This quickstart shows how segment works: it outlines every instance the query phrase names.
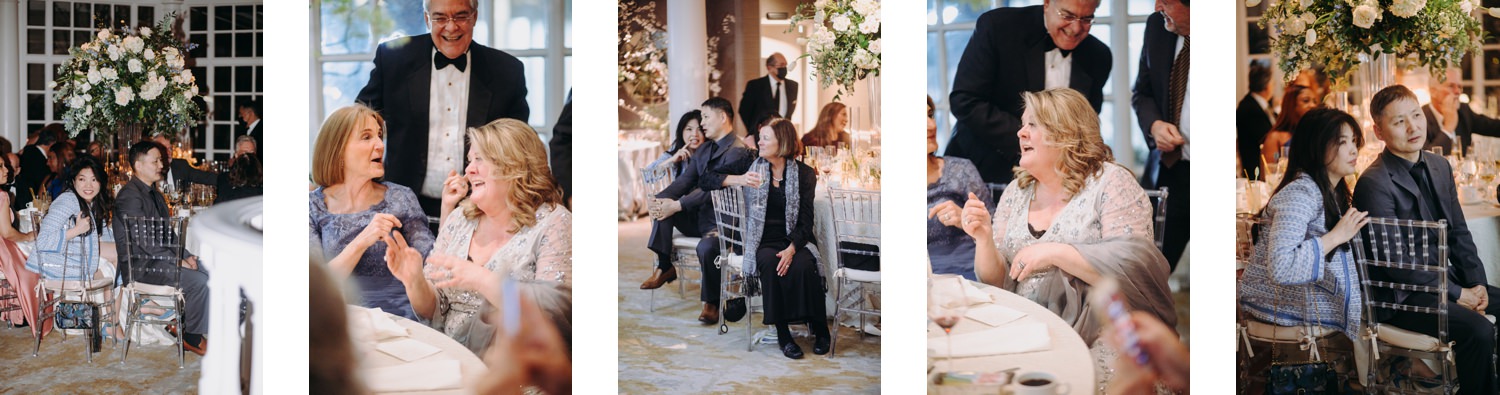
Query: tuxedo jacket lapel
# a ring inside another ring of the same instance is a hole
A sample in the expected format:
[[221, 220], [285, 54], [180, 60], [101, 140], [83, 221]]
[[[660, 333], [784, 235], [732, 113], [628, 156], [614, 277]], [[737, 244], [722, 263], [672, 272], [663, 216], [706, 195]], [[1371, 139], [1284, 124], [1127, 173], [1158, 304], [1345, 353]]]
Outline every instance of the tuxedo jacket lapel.
[[[483, 72], [483, 67], [470, 67], [468, 106], [465, 125], [472, 127], [482, 126], [493, 120], [487, 110], [491, 107], [490, 102], [493, 98], [493, 93], [490, 87], [490, 74]], [[487, 59], [479, 59], [481, 51], [470, 50], [471, 65], [495, 64]]]
[[[1046, 68], [1046, 61], [1045, 40], [1051, 39], [1042, 31], [1038, 31], [1031, 41], [1027, 48], [1023, 57], [1026, 71], [1026, 91], [1040, 91], [1045, 89], [1046, 76], [1045, 72]], [[1075, 67], [1075, 76], [1080, 68]]]

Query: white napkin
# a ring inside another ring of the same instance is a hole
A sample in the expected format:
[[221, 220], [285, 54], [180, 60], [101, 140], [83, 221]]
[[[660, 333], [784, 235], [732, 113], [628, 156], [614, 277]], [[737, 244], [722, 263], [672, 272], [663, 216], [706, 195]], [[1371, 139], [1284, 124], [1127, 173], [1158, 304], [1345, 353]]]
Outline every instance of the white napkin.
[[375, 349], [406, 362], [411, 362], [437, 353], [442, 351], [438, 348], [410, 338], [406, 338], [389, 342], [379, 343]]
[[458, 389], [462, 386], [461, 366], [458, 361], [450, 359], [405, 363], [400, 365], [363, 370], [365, 383], [372, 392], [396, 392]]
[[970, 306], [983, 303], [992, 303], [994, 299], [993, 295], [981, 289], [974, 285], [976, 283], [969, 281], [964, 281], [964, 295]]
[[405, 337], [409, 335], [408, 330], [395, 322], [379, 308], [376, 308], [367, 310], [369, 315], [375, 340], [383, 340], [396, 337]]
[[[996, 328], [956, 335], [952, 335], [952, 357], [959, 358], [1010, 354], [1050, 350], [1050, 337], [1045, 324], [1037, 322], [1020, 322]], [[929, 349], [933, 351], [934, 355], [941, 358], [949, 357], [948, 342], [938, 337], [929, 337]]]
[[1026, 314], [1011, 308], [996, 304], [991, 304], [980, 307], [968, 309], [966, 317], [977, 322], [993, 327], [1009, 323], [1026, 316]]

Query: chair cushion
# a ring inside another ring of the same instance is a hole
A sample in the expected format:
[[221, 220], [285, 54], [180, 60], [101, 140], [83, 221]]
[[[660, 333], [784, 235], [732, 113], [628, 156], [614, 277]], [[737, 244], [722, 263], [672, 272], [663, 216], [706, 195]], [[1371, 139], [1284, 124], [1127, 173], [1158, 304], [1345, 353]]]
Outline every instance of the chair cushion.
[[173, 286], [150, 284], [139, 282], [133, 282], [125, 287], [125, 291], [133, 291], [137, 293], [151, 295], [173, 295], [179, 292]]
[[742, 272], [743, 260], [743, 256], [738, 254], [725, 254], [721, 256], [724, 262], [724, 266], [737, 272]]
[[75, 290], [87, 288], [88, 289], [94, 289], [106, 287], [112, 284], [115, 279], [111, 276], [97, 276], [90, 281], [76, 280], [61, 281], [63, 280], [49, 279], [43, 281], [43, 287], [47, 289], [58, 290], [58, 289]]
[[880, 283], [881, 277], [879, 271], [869, 271], [846, 268], [840, 268], [834, 273], [835, 278], [842, 278], [850, 281], [872, 283]]
[[1376, 333], [1381, 341], [1398, 347], [1415, 350], [1426, 351], [1437, 351], [1443, 346], [1436, 338], [1423, 334], [1399, 328], [1392, 325], [1378, 325]]
[[686, 249], [695, 250], [702, 238], [694, 237], [689, 237], [677, 235], [672, 238], [672, 244], [675, 249]]
[[[1289, 327], [1285, 326], [1281, 326], [1253, 319], [1248, 319], [1247, 322], [1248, 331], [1251, 338], [1258, 341], [1275, 342], [1293, 342], [1300, 341], [1309, 327], [1303, 326]], [[1336, 333], [1335, 329], [1319, 326], [1312, 326], [1313, 337], [1320, 338]]]

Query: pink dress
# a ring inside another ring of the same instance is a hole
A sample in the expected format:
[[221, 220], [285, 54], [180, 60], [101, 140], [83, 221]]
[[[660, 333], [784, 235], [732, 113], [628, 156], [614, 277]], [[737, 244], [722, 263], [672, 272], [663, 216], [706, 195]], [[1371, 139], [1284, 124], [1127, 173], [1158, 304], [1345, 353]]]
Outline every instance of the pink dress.
[[[19, 299], [8, 302], [20, 302], [21, 310], [0, 313], [0, 320], [6, 320], [18, 325], [28, 321], [35, 337], [40, 329], [42, 336], [51, 331], [51, 325], [38, 324], [38, 305], [35, 293], [35, 289], [40, 280], [39, 274], [29, 271], [24, 268], [26, 257], [16, 243], [10, 240], [0, 238], [0, 270], [18, 295]], [[9, 207], [9, 197], [0, 192], [0, 207]]]

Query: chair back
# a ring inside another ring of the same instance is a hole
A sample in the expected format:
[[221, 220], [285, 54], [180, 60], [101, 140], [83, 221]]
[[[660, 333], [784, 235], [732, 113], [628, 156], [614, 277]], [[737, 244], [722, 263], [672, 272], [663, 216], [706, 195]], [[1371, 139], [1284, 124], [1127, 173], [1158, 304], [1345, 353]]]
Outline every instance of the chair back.
[[991, 197], [990, 201], [984, 202], [990, 209], [993, 212], [1001, 198], [1004, 191], [1008, 185], [1007, 183], [985, 183], [991, 193]]
[[671, 164], [667, 162], [663, 162], [657, 166], [649, 166], [640, 170], [641, 176], [641, 183], [644, 188], [643, 195], [648, 199], [663, 190], [673, 182], [675, 177], [673, 173]]
[[743, 187], [731, 186], [711, 191], [715, 221], [719, 234], [717, 238], [720, 249], [720, 259], [728, 259], [729, 256], [742, 254], [745, 246], [744, 236], [747, 225], [747, 207]]
[[1146, 190], [1145, 193], [1153, 205], [1154, 234], [1153, 237], [1155, 244], [1159, 250], [1164, 250], [1164, 244], [1166, 220], [1167, 200], [1169, 194], [1168, 187], [1163, 187], [1157, 190]]
[[1236, 229], [1235, 248], [1237, 269], [1241, 270], [1249, 267], [1255, 250], [1255, 243], [1264, 224], [1263, 220], [1257, 216], [1247, 213], [1237, 214]]
[[833, 223], [833, 228], [837, 245], [823, 248], [834, 247], [838, 252], [839, 266], [844, 267], [843, 254], [851, 254], [869, 256], [879, 256], [880, 252], [855, 248], [851, 248], [853, 243], [875, 246], [880, 246], [880, 218], [881, 198], [880, 191], [851, 190], [829, 187]]
[[[1359, 272], [1364, 299], [1364, 314], [1372, 329], [1379, 326], [1379, 316], [1376, 312], [1382, 310], [1433, 314], [1438, 322], [1438, 344], [1448, 344], [1447, 296], [1438, 297], [1438, 307], [1417, 306], [1388, 301], [1396, 298], [1376, 296], [1390, 294], [1395, 291], [1434, 293], [1438, 295], [1447, 295], [1448, 285], [1446, 278], [1449, 268], [1446, 233], [1447, 221], [1423, 221], [1386, 218], [1370, 218], [1367, 226], [1358, 233], [1351, 243]], [[1396, 281], [1389, 275], [1394, 272], [1414, 272], [1436, 278], [1436, 285], [1412, 284]]]
[[178, 263], [183, 255], [185, 229], [187, 222], [186, 218], [145, 216], [131, 216], [122, 214], [118, 220], [123, 223], [125, 231], [123, 235], [117, 235], [117, 242], [122, 243], [124, 255], [119, 257], [119, 261], [124, 263], [123, 272], [126, 284], [134, 282], [135, 267], [141, 267], [145, 270], [160, 270], [160, 268], [149, 268], [150, 263], [154, 261], [164, 261], [172, 263], [173, 284], [164, 285], [180, 286], [181, 267]]

